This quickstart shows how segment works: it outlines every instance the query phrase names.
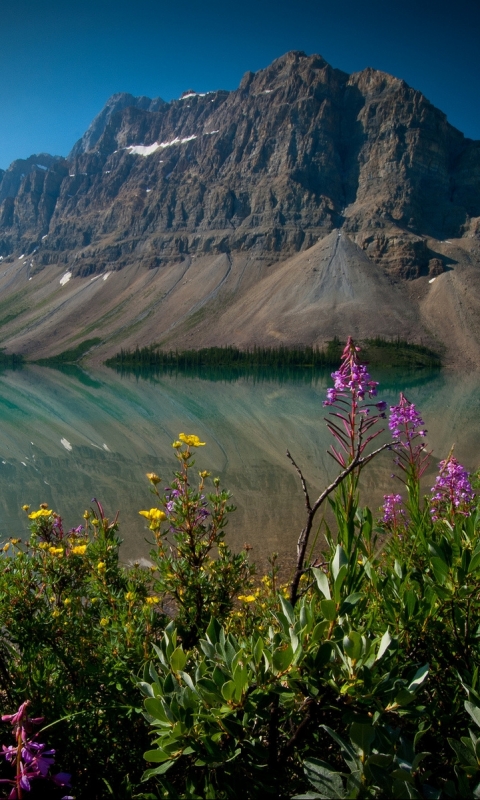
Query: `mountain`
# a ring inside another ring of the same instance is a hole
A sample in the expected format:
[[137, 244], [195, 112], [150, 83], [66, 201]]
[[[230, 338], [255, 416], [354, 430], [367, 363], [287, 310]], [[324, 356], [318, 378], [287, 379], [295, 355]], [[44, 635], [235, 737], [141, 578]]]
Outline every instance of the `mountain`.
[[123, 347], [156, 343], [169, 347], [196, 347], [213, 344], [321, 344], [334, 335], [399, 336], [446, 348], [447, 359], [480, 366], [480, 142], [467, 139], [420, 93], [401, 80], [370, 68], [351, 75], [331, 67], [322, 57], [292, 51], [255, 74], [247, 72], [236, 91], [186, 92], [173, 102], [121, 94], [113, 95], [66, 159], [39, 155], [12, 165], [0, 178], [0, 346], [35, 357], [52, 355], [98, 335], [103, 341], [90, 356], [99, 361]]

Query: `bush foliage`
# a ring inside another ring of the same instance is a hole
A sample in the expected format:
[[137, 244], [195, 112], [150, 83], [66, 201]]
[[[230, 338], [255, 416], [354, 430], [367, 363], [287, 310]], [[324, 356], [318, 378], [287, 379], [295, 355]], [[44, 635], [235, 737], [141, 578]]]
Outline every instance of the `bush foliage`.
[[[391, 444], [376, 448], [374, 441], [388, 412], [350, 339], [325, 402], [333, 444], [330, 453], [339, 465], [339, 477], [313, 501], [300, 467], [289, 453], [305, 498], [306, 518], [300, 534], [291, 585], [280, 585], [274, 558], [270, 574], [257, 579], [245, 553], [233, 554], [225, 540], [227, 520], [234, 510], [228, 493], [205, 470], [195, 471], [195, 456], [204, 445], [195, 434], [180, 434], [173, 446], [178, 468], [167, 483], [151, 472], [152, 508], [141, 510], [152, 538], [151, 567], [123, 567], [119, 560], [118, 521], [108, 519], [96, 500], [78, 528], [65, 532], [59, 515], [44, 505], [28, 513], [31, 534], [25, 543], [13, 538], [6, 543], [0, 573], [0, 687], [4, 714], [29, 700], [33, 711], [47, 718], [39, 735], [56, 749], [55, 763], [72, 773], [72, 796], [79, 798], [331, 798], [468, 798], [480, 796], [480, 734], [479, 639], [480, 515], [469, 477], [450, 452], [442, 462], [432, 495], [422, 498], [419, 483], [430, 457], [420, 414], [404, 395], [390, 411]], [[391, 450], [404, 493], [387, 495], [380, 520], [360, 504], [357, 479], [373, 457], [388, 446]], [[331, 504], [335, 526], [317, 525], [317, 513], [324, 503]], [[5, 750], [0, 785], [11, 792], [11, 760]], [[31, 784], [31, 797], [55, 796], [40, 777]], [[312, 553], [310, 533], [320, 530], [325, 544]]]

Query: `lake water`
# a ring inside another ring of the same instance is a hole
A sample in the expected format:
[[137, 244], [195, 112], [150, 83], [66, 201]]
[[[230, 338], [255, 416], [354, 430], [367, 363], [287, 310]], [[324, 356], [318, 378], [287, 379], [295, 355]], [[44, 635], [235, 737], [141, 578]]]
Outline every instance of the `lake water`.
[[[331, 438], [325, 427], [322, 402], [331, 379], [328, 371], [312, 380], [280, 380], [267, 374], [218, 380], [161, 374], [147, 379], [119, 375], [112, 370], [84, 371], [74, 368], [67, 372], [30, 365], [24, 369], [0, 373], [0, 487], [0, 537], [25, 536], [27, 522], [21, 505], [45, 502], [63, 516], [68, 527], [79, 524], [94, 495], [102, 501], [110, 518], [119, 509], [124, 560], [148, 556], [147, 532], [138, 511], [153, 504], [145, 473], [153, 470], [167, 480], [176, 466], [171, 443], [181, 431], [198, 434], [208, 445], [197, 451], [197, 468], [211, 470], [232, 491], [237, 509], [228, 526], [228, 540], [237, 549], [247, 542], [253, 546], [253, 558], [263, 564], [269, 553], [278, 551], [283, 561], [293, 559], [296, 540], [303, 523], [303, 499], [297, 477], [285, 454], [287, 447], [306, 474], [314, 496], [336, 475], [336, 464], [325, 454]], [[471, 471], [480, 465], [480, 376], [437, 372], [426, 374], [375, 373], [371, 376], [380, 381], [379, 398], [394, 404], [402, 388], [422, 413], [435, 458], [424, 485], [431, 486], [438, 461], [446, 456], [453, 442], [457, 458]], [[392, 479], [392, 455], [384, 452], [363, 472], [363, 502], [379, 507], [384, 493], [402, 490], [400, 484]]]

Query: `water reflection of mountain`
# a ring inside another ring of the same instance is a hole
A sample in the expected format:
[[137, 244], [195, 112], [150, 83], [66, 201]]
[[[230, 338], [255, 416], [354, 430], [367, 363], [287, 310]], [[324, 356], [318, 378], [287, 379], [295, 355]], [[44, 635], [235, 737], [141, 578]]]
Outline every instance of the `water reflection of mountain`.
[[[261, 561], [275, 549], [285, 557], [294, 552], [295, 542], [303, 520], [303, 501], [297, 478], [285, 455], [287, 447], [303, 468], [315, 494], [336, 474], [334, 462], [325, 454], [330, 441], [323, 419], [327, 410], [321, 406], [331, 379], [326, 371], [314, 382], [241, 378], [221, 382], [177, 375], [157, 375], [148, 380], [133, 375], [122, 377], [107, 369], [94, 372], [62, 371], [34, 366], [0, 375], [0, 406], [3, 412], [0, 433], [0, 475], [2, 479], [0, 533], [15, 536], [26, 529], [21, 504], [47, 502], [66, 517], [67, 525], [76, 525], [94, 495], [101, 499], [111, 516], [119, 507], [126, 558], [147, 554], [146, 531], [137, 511], [154, 503], [144, 473], [153, 469], [167, 481], [176, 465], [171, 443], [180, 431], [197, 433], [208, 445], [197, 452], [197, 465], [221, 476], [222, 483], [232, 490], [238, 509], [230, 522], [228, 536], [237, 548], [247, 541], [254, 546], [253, 556]], [[457, 455], [470, 470], [478, 466], [480, 449], [480, 400], [478, 375], [460, 376], [436, 372], [434, 377], [415, 375], [394, 376], [391, 371], [373, 376], [380, 381], [379, 396], [393, 405], [402, 387], [422, 412], [437, 459], [443, 458], [454, 441]], [[373, 507], [380, 505], [384, 493], [402, 488], [391, 481], [392, 454], [384, 453], [364, 472], [363, 487]], [[431, 486], [435, 463], [425, 481]]]
[[[267, 382], [286, 383], [315, 386], [323, 383], [331, 377], [332, 368], [280, 367], [225, 367], [203, 366], [176, 367], [165, 366], [153, 367], [115, 367], [115, 372], [122, 378], [134, 378], [156, 383], [166, 377], [179, 379], [192, 378], [206, 381], [228, 383], [243, 381], [254, 384]], [[405, 371], [394, 369], [382, 369], [378, 378], [378, 370], [376, 376], [387, 389], [391, 388], [396, 389], [401, 379], [405, 388], [423, 385], [436, 380], [439, 375], [439, 369], [420, 369]]]

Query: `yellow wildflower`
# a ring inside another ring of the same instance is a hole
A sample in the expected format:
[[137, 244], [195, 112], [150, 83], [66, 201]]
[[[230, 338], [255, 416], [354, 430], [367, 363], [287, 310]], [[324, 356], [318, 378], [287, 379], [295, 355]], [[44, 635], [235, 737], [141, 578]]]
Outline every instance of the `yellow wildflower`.
[[63, 602], [65, 606], [67, 606], [71, 604], [71, 599], [67, 597], [68, 598], [65, 598]]
[[179, 440], [180, 440], [189, 446], [196, 447], [203, 446], [207, 443], [200, 441], [199, 437], [193, 434], [187, 435], [183, 433], [179, 433]]
[[10, 547], [10, 543], [8, 542], [2, 547], [4, 548], [2, 548], [4, 552], [8, 551], [9, 547]]
[[146, 476], [150, 482], [154, 485], [156, 485], [161, 482], [161, 478], [155, 473], [153, 472], [151, 473], [146, 473]]
[[131, 601], [135, 599], [135, 596], [134, 592], [130, 591], [125, 594], [125, 599], [126, 597], [127, 601]]
[[53, 555], [58, 556], [59, 558], [63, 557], [64, 552], [63, 548], [57, 548], [51, 545], [48, 549], [50, 554]]
[[45, 550], [49, 548], [49, 546], [48, 542], [40, 542], [38, 546], [40, 550]]
[[86, 520], [90, 519], [90, 512], [87, 510], [86, 509], [83, 515], [83, 518]]
[[92, 521], [92, 525], [97, 526], [99, 525], [99, 520], [97, 518], [93, 518]]
[[144, 517], [151, 522], [151, 527], [152, 529], [159, 524], [163, 520], [167, 519], [166, 513], [161, 510], [157, 508], [152, 508], [149, 510], [143, 510], [139, 511], [139, 514]]
[[106, 565], [105, 562], [101, 561], [97, 563], [97, 570], [99, 571], [103, 571], [106, 569]]
[[73, 547], [71, 552], [76, 555], [84, 555], [86, 551], [87, 547], [87, 545], [78, 545], [74, 547]]
[[51, 516], [54, 512], [50, 509], [42, 508], [42, 507], [37, 511], [33, 512], [28, 515], [28, 518], [34, 520], [38, 519], [38, 518]]
[[177, 440], [172, 443], [172, 447], [175, 449], [178, 449], [182, 447], [182, 442], [178, 440]]
[[98, 598], [96, 597], [92, 597], [91, 599], [91, 603], [93, 604], [97, 602], [98, 602]]
[[155, 604], [159, 602], [159, 598], [156, 596], [151, 596], [146, 598], [146, 603], [150, 605], [151, 605]]
[[57, 609], [54, 609], [52, 612], [52, 616], [55, 618], [59, 616], [61, 612]]
[[106, 618], [102, 618], [100, 621], [100, 625], [104, 627], [108, 625], [108, 619]]
[[209, 471], [205, 470], [201, 471], [199, 473], [200, 478], [204, 479], [210, 476], [211, 474]]
[[251, 595], [242, 595], [238, 596], [238, 600], [249, 603], [255, 601], [255, 596], [250, 594]]
[[12, 544], [15, 545], [21, 542], [21, 539], [19, 538], [12, 538], [11, 541]]
[[22, 510], [26, 511], [25, 512], [29, 511], [30, 507], [31, 506], [27, 504], [23, 504], [25, 505], [22, 505]]

